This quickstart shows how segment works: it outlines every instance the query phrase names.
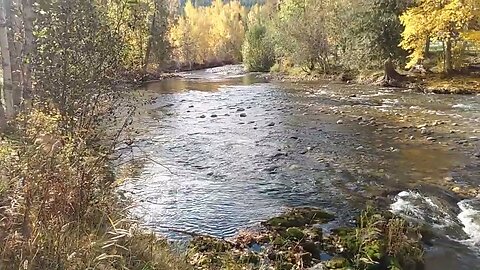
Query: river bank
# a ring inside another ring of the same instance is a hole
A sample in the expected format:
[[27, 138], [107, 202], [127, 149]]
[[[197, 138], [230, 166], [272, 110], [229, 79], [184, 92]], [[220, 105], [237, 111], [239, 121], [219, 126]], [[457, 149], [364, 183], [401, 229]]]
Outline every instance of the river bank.
[[[477, 71], [467, 71], [469, 72], [458, 73], [447, 76], [443, 74], [433, 73], [422, 73], [402, 72], [406, 79], [401, 83], [402, 87], [398, 87], [426, 93], [443, 94], [455, 94], [476, 95], [480, 94], [480, 73]], [[265, 75], [260, 75], [270, 80], [295, 82], [308, 81], [317, 81], [332, 80], [332, 81], [357, 84], [381, 86], [391, 86], [385, 85], [384, 78], [385, 74], [383, 70], [376, 70], [357, 72], [340, 72], [333, 74], [326, 74], [315, 72], [309, 72], [297, 68], [293, 68], [289, 70], [281, 72], [272, 72]]]

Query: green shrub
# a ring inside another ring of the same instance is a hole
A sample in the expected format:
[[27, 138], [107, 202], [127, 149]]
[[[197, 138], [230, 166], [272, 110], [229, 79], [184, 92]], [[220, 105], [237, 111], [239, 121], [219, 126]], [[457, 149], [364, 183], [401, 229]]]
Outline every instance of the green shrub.
[[268, 72], [273, 65], [275, 60], [273, 47], [268, 38], [267, 33], [267, 28], [263, 25], [258, 24], [251, 27], [247, 32], [242, 51], [244, 64], [248, 71], [253, 71]]

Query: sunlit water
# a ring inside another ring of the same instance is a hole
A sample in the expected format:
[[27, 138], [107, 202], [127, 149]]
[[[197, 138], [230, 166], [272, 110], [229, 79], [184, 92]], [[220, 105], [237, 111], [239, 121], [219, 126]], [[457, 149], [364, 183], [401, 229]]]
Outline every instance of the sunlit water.
[[[138, 175], [127, 182], [122, 188], [135, 203], [133, 214], [141, 218], [145, 226], [174, 240], [185, 239], [191, 232], [229, 238], [243, 228], [254, 226], [260, 221], [282, 212], [286, 207], [307, 205], [325, 208], [338, 216], [337, 223], [347, 223], [367, 200], [432, 228], [437, 235], [432, 246], [427, 247], [427, 269], [480, 269], [480, 204], [478, 199], [460, 197], [445, 187], [454, 185], [466, 190], [478, 189], [480, 181], [479, 151], [480, 121], [480, 96], [436, 96], [376, 87], [329, 83], [269, 83], [252, 74], [244, 75], [237, 66], [183, 74], [183, 77], [150, 84], [138, 92], [149, 102], [140, 107], [134, 121], [135, 132], [133, 152], [126, 151], [126, 156], [147, 157]], [[421, 132], [421, 124], [428, 124], [425, 134]]]

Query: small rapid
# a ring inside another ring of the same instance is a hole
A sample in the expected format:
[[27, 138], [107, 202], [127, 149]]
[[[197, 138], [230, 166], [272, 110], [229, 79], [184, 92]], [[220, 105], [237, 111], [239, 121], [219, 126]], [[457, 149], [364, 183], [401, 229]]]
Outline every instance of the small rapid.
[[464, 232], [470, 237], [464, 242], [480, 251], [480, 199], [472, 199], [470, 200], [463, 200], [458, 203], [458, 207], [459, 207], [461, 211], [458, 215], [458, 219], [462, 222]]

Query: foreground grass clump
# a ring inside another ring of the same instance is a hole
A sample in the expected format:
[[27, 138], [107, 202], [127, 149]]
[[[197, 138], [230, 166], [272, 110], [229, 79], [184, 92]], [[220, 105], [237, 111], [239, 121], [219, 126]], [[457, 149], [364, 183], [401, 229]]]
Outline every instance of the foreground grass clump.
[[58, 114], [33, 110], [28, 114], [20, 117], [9, 135], [0, 142], [0, 269], [188, 269], [188, 266], [182, 258], [174, 254], [166, 242], [139, 229], [135, 223], [126, 219], [125, 205], [120, 202], [115, 191], [115, 180], [109, 164], [109, 147], [99, 143], [99, 131], [83, 130], [79, 129], [69, 130], [63, 126]]
[[336, 229], [330, 234], [323, 233], [322, 224], [333, 220], [335, 216], [314, 208], [297, 208], [289, 211], [281, 216], [272, 218], [262, 224], [262, 229], [250, 232], [244, 232], [229, 241], [205, 236], [194, 237], [189, 246], [188, 258], [191, 264], [197, 269], [304, 269], [319, 265], [325, 269], [356, 269], [401, 270], [420, 269], [423, 264], [423, 249], [420, 236], [416, 228], [410, 225], [404, 220], [387, 212], [375, 211], [369, 208], [360, 214], [355, 227], [342, 228]]
[[410, 225], [402, 218], [395, 216], [388, 212], [377, 212], [371, 208], [367, 208], [358, 218], [356, 227], [336, 230], [329, 240], [335, 249], [343, 260], [345, 266], [351, 266], [355, 269], [389, 269], [393, 270], [410, 269], [421, 269], [423, 260], [423, 248], [421, 242], [422, 237], [418, 229]]

